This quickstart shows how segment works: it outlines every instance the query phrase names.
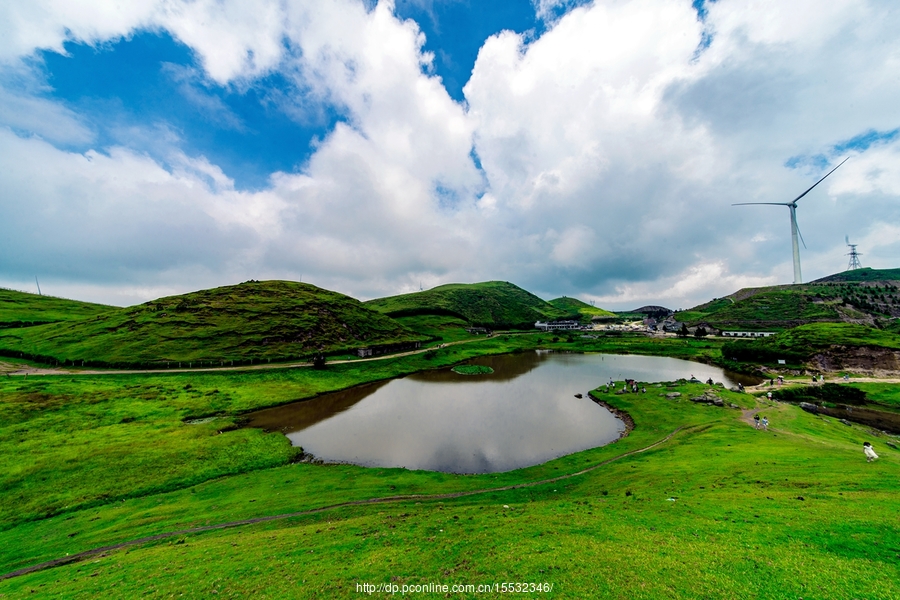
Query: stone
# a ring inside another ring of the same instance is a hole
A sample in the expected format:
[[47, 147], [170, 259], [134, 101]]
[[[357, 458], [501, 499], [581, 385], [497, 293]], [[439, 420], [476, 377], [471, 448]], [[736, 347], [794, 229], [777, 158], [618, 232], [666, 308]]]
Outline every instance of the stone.
[[818, 412], [818, 407], [813, 404], [805, 402], [800, 402], [800, 408], [805, 411], [815, 414]]
[[681, 396], [681, 392], [670, 392], [666, 394], [666, 398], [671, 399], [677, 398]]

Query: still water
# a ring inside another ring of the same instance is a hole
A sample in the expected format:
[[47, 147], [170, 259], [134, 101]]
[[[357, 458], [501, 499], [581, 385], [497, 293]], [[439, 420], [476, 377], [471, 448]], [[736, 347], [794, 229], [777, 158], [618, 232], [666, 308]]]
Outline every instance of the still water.
[[[542, 463], [554, 458], [612, 442], [625, 430], [623, 422], [587, 397], [587, 392], [613, 379], [619, 381], [629, 378], [645, 382], [660, 382], [692, 377], [735, 385], [735, 379], [716, 367], [670, 358], [646, 356], [533, 352], [478, 358], [471, 363], [493, 367], [493, 374], [470, 376], [456, 374], [448, 369], [428, 372], [363, 386], [249, 414], [249, 426], [282, 431], [293, 443], [321, 459], [370, 466], [397, 467], [461, 473], [501, 472]], [[648, 395], [660, 393], [658, 388], [648, 388]]]

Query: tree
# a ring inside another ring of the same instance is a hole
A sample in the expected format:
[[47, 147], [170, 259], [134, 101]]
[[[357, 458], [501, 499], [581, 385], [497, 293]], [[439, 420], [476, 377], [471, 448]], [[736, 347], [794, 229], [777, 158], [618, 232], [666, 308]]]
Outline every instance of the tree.
[[694, 337], [700, 338], [704, 337], [708, 334], [707, 330], [703, 327], [698, 327], [695, 331], [694, 335], [696, 336]]
[[677, 332], [677, 336], [685, 337], [689, 335], [689, 332], [685, 323], [682, 323], [681, 329]]

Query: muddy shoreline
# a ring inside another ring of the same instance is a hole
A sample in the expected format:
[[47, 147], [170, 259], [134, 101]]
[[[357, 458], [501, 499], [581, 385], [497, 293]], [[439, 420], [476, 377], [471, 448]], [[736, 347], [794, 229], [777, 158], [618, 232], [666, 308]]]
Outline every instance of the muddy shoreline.
[[622, 421], [625, 425], [625, 429], [616, 441], [620, 440], [628, 436], [631, 431], [635, 429], [635, 424], [630, 414], [607, 403], [596, 396], [591, 392], [587, 392], [590, 399], [599, 405], [605, 408]]

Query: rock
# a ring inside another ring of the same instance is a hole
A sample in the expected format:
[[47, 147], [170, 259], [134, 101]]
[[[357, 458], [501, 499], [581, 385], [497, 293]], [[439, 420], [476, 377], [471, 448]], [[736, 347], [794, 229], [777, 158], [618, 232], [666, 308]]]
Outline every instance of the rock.
[[623, 389], [619, 389], [614, 393], [618, 395], [624, 394], [627, 392]]
[[729, 388], [730, 391], [735, 392], [740, 392], [740, 390], [737, 386], [733, 386]]
[[852, 426], [852, 423], [851, 423], [845, 419], [840, 419], [840, 422], [848, 426]]
[[800, 408], [805, 411], [815, 414], [818, 412], [818, 407], [813, 404], [805, 402], [800, 402]]
[[738, 409], [741, 408], [737, 405], [733, 403], [730, 403], [729, 406], [734, 409]]
[[897, 445], [891, 442], [885, 442], [886, 445], [896, 450], [900, 449]]
[[581, 398], [583, 398], [583, 395], [581, 393], [577, 393], [573, 396], [580, 399]]
[[691, 397], [690, 400], [692, 402], [703, 403], [707, 402], [707, 398], [704, 396], [694, 396], [696, 397]]
[[716, 406], [723, 407], [724, 405], [724, 401], [720, 398], [716, 398], [713, 400], [713, 404]]
[[666, 394], [666, 398], [671, 399], [677, 398], [681, 396], [681, 392], [670, 392]]

